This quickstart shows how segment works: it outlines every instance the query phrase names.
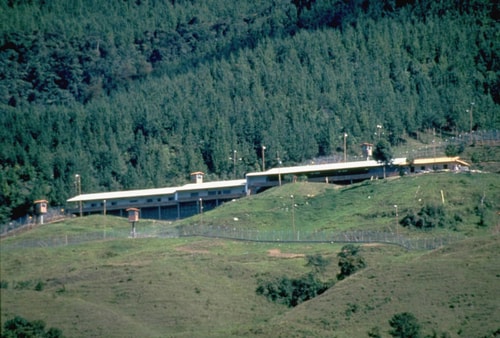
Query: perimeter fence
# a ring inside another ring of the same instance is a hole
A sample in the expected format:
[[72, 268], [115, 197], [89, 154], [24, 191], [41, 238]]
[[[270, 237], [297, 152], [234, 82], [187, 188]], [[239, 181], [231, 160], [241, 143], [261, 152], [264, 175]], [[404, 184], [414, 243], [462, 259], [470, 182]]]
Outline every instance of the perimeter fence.
[[356, 231], [296, 231], [288, 230], [264, 231], [232, 228], [221, 226], [193, 226], [180, 229], [179, 236], [195, 236], [257, 242], [286, 243], [331, 243], [388, 244], [400, 246], [408, 250], [433, 250], [464, 238], [458, 234], [452, 234], [444, 236], [431, 237], [428, 233], [418, 238], [411, 238], [405, 235], [383, 231], [358, 230]]
[[419, 239], [396, 233], [366, 230], [337, 232], [331, 231], [307, 231], [277, 230], [266, 231], [232, 228], [221, 226], [190, 226], [179, 228], [161, 228], [143, 229], [135, 234], [125, 229], [121, 230], [110, 229], [92, 232], [73, 234], [64, 234], [41, 239], [31, 238], [20, 240], [4, 240], [1, 246], [1, 252], [17, 249], [28, 248], [61, 247], [93, 242], [132, 238], [168, 238], [191, 237], [202, 237], [268, 243], [332, 243], [383, 244], [396, 245], [409, 250], [433, 250], [457, 241], [463, 238], [457, 234], [453, 235], [434, 237], [424, 233]]
[[[12, 234], [18, 233], [24, 231], [29, 230], [39, 225], [41, 220], [40, 216], [28, 215], [23, 216], [15, 220], [12, 220], [8, 223], [4, 224], [0, 224], [0, 237], [3, 237]], [[43, 217], [44, 223], [50, 223], [66, 219], [68, 216], [65, 212], [63, 208], [59, 207], [55, 207], [53, 208], [49, 208], [47, 213]]]

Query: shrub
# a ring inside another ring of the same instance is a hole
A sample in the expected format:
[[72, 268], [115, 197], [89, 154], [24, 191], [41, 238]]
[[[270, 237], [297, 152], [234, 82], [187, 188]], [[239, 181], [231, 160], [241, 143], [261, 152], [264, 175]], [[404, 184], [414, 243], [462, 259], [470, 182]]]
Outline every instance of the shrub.
[[437, 227], [446, 227], [455, 228], [457, 224], [461, 222], [462, 218], [457, 214], [450, 215], [446, 211], [443, 205], [435, 204], [428, 204], [424, 206], [416, 213], [412, 209], [399, 223], [404, 227], [414, 227], [420, 229], [431, 229]]
[[57, 328], [50, 328], [45, 332], [45, 322], [39, 320], [29, 321], [24, 318], [16, 315], [13, 319], [6, 321], [3, 328], [1, 337], [4, 338], [25, 337], [28, 338], [34, 337], [39, 338], [60, 338], [64, 337], [61, 330]]
[[303, 302], [313, 298], [321, 294], [329, 288], [332, 284], [321, 282], [314, 274], [310, 273], [300, 278], [294, 279], [285, 276], [283, 277], [268, 281], [259, 280], [256, 293], [264, 296], [271, 301], [287, 305], [289, 307], [294, 307]]
[[1, 280], [0, 283], [0, 288], [3, 289], [7, 289], [9, 284], [8, 281], [4, 280]]
[[461, 144], [448, 144], [445, 149], [445, 152], [446, 156], [451, 157], [457, 156], [461, 154], [465, 150], [465, 146], [464, 143], [459, 143]]
[[367, 332], [368, 336], [368, 337], [375, 338], [382, 338], [379, 327], [373, 327]]
[[420, 329], [421, 329], [417, 319], [413, 314], [406, 312], [402, 313], [396, 314], [389, 320], [389, 323], [392, 328], [389, 332], [392, 337], [403, 338], [417, 338], [421, 337]]
[[337, 277], [340, 281], [341, 280], [353, 274], [366, 266], [366, 263], [363, 257], [359, 253], [359, 246], [349, 244], [342, 247], [341, 251], [338, 255], [339, 260], [338, 264], [340, 268], [340, 272]]
[[33, 282], [30, 280], [26, 280], [28, 281], [20, 281], [16, 283], [14, 288], [20, 290], [30, 289], [32, 286]]
[[307, 255], [306, 258], [307, 261], [306, 266], [308, 266], [312, 267], [315, 273], [321, 273], [325, 272], [326, 268], [331, 262], [329, 259], [325, 258], [320, 254], [315, 254], [317, 255]]
[[36, 290], [34, 291], [43, 291], [44, 287], [45, 287], [45, 283], [41, 282], [43, 281], [38, 281], [36, 284], [34, 289]]

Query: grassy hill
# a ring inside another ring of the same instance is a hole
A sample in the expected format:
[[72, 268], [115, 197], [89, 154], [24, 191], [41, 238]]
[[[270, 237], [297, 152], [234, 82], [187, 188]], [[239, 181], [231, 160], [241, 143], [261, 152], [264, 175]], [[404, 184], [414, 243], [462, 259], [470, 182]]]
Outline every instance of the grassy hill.
[[[457, 216], [458, 221], [453, 228], [439, 228], [438, 232], [448, 233], [452, 230], [461, 233], [477, 232], [481, 217], [479, 210], [484, 209], [491, 226], [495, 224], [494, 212], [500, 210], [500, 182], [497, 174], [457, 174], [444, 172], [430, 175], [414, 175], [383, 180], [368, 181], [344, 187], [327, 184], [312, 184], [304, 182], [293, 184], [286, 184], [281, 187], [226, 204], [214, 211], [203, 214], [203, 225], [225, 225], [248, 229], [263, 230], [289, 230], [294, 220], [298, 230], [318, 231], [323, 230], [377, 230], [396, 231], [396, 204], [399, 220], [411, 211], [419, 211], [424, 205], [442, 206], [449, 217]], [[199, 224], [202, 216], [199, 216], [180, 221], [179, 224]], [[407, 234], [415, 235], [415, 230], [406, 230]]]
[[[232, 202], [203, 215], [203, 225], [230, 225], [250, 229], [273, 230], [290, 228], [292, 204], [297, 227], [313, 230], [331, 229], [340, 230], [367, 228], [385, 231], [396, 226], [394, 204], [399, 204], [399, 218], [422, 201], [442, 203], [440, 190], [444, 191], [446, 212], [461, 218], [454, 228], [441, 228], [428, 232], [398, 228], [406, 236], [432, 236], [449, 233], [460, 233], [464, 240], [433, 251], [407, 251], [397, 246], [365, 245], [360, 249], [368, 267], [336, 284], [321, 296], [292, 308], [270, 302], [255, 292], [259, 280], [281, 276], [298, 277], [312, 270], [306, 264], [308, 255], [320, 254], [333, 261], [321, 276], [324, 281], [334, 279], [338, 271], [336, 254], [341, 250], [341, 244], [277, 243], [243, 242], [195, 237], [173, 238], [146, 237], [133, 239], [126, 237], [130, 226], [124, 218], [93, 216], [47, 225], [1, 241], [1, 323], [18, 314], [30, 320], [42, 319], [50, 326], [61, 328], [67, 337], [344, 337], [367, 337], [369, 331], [379, 330], [383, 337], [388, 337], [388, 321], [394, 314], [407, 311], [413, 313], [421, 323], [424, 333], [455, 337], [487, 337], [500, 328], [495, 318], [500, 318], [500, 286], [498, 219], [492, 218], [488, 224], [480, 224], [479, 206], [493, 213], [500, 211], [500, 182], [497, 174], [456, 174], [442, 173], [368, 182], [346, 187], [301, 183], [285, 185], [258, 195]], [[200, 224], [200, 216], [174, 223], [139, 221], [138, 232], [146, 235], [157, 234], [181, 225]], [[103, 234], [99, 239], [76, 245], [50, 247], [51, 239], [60, 236], [88, 236], [96, 233]], [[14, 247], [35, 239], [45, 247]], [[104, 239], [104, 233], [118, 233], [120, 238]]]

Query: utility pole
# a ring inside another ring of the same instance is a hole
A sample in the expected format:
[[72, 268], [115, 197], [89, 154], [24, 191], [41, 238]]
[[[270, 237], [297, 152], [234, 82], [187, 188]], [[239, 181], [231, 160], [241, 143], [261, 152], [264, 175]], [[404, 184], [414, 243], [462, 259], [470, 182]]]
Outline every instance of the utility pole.
[[263, 144], [262, 146], [262, 171], [265, 171], [265, 152], [266, 148]]
[[398, 234], [398, 205], [394, 205], [396, 212], [396, 225], [395, 223], [396, 229], [396, 234]]
[[277, 156], [277, 160], [279, 168], [278, 169], [278, 174], [279, 186], [281, 186], [281, 168], [282, 162], [279, 156], [279, 152], [278, 151], [276, 152]]
[[470, 113], [470, 141], [472, 145], [472, 140], [473, 122], [473, 108], [475, 104], [476, 103], [472, 102], [469, 104], [471, 105], [470, 109], [465, 110]]
[[346, 139], [348, 135], [347, 133], [344, 133], [344, 162], [347, 162], [346, 147]]
[[75, 182], [77, 186], [78, 194], [80, 199], [79, 202], [79, 212], [81, 218], [83, 214], [82, 202], [81, 197], [81, 176], [78, 174], [76, 174], [75, 177]]
[[203, 225], [203, 202], [202, 198], [199, 198], [199, 205], [200, 211], [199, 209], [200, 215], [200, 223], [202, 227]]
[[233, 179], [236, 179], [236, 162], [237, 154], [237, 150], [233, 150], [232, 159], [231, 157], [229, 158], [233, 160]]
[[295, 219], [294, 210], [295, 208], [294, 195], [291, 195], [292, 205], [291, 204], [292, 212], [292, 221], [293, 235], [294, 240], [296, 235], [295, 224]]

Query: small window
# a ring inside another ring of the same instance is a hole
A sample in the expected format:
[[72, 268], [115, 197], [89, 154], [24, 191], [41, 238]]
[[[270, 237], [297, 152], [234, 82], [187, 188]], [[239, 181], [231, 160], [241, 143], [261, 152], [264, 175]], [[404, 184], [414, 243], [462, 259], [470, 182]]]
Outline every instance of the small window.
[[217, 191], [208, 191], [208, 195], [211, 196], [218, 194], [217, 193]]
[[173, 201], [174, 199], [174, 197], [170, 197], [169, 196], [168, 201]]
[[157, 198], [157, 202], [161, 202], [161, 198]]
[[153, 201], [153, 199], [147, 199], [147, 203], [152, 203]]
[[444, 164], [443, 167], [443, 169], [446, 169], [444, 170], [448, 169], [448, 164]]
[[136, 203], [139, 201], [135, 200], [131, 200], [128, 202], [132, 203]]
[[111, 205], [114, 206], [118, 203], [116, 202], [111, 202]]
[[199, 193], [197, 192], [192, 192], [191, 195], [191, 197], [195, 197], [199, 196]]
[[223, 194], [231, 194], [231, 190], [223, 190]]

